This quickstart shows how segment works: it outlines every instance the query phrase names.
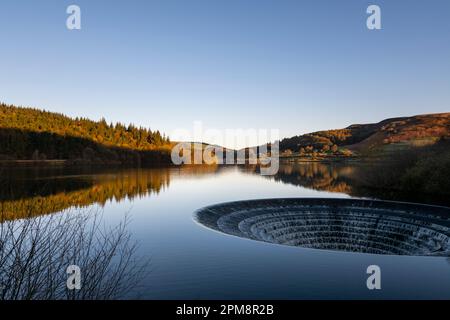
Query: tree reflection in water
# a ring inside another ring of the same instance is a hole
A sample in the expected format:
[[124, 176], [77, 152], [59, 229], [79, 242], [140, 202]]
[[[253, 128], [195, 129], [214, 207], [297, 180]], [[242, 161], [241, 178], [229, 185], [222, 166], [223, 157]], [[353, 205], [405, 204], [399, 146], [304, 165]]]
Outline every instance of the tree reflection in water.
[[[381, 187], [375, 187], [378, 183], [373, 182], [383, 178], [383, 174], [385, 166], [384, 162], [372, 163], [359, 162], [341, 163], [299, 162], [297, 163], [281, 163], [280, 168], [277, 174], [273, 176], [264, 176], [264, 178], [271, 179], [285, 183], [319, 191], [342, 193], [355, 197], [371, 198], [376, 199], [402, 201], [450, 206], [450, 199], [445, 195], [416, 193], [409, 191], [408, 192], [400, 190], [392, 189], [387, 186]], [[259, 170], [257, 166], [247, 166], [245, 167], [240, 167], [240, 171], [252, 174], [258, 174]]]
[[121, 169], [109, 171], [101, 170], [91, 170], [80, 168], [64, 171], [56, 169], [37, 169], [13, 171], [3, 170], [1, 174], [0, 185], [0, 210], [2, 214], [0, 221], [18, 219], [60, 212], [69, 208], [85, 208], [95, 204], [103, 206], [109, 201], [113, 200], [118, 201], [125, 199], [141, 198], [157, 194], [169, 187], [171, 178], [175, 178], [180, 175], [198, 177], [217, 172], [218, 166], [192, 166], [181, 169], [173, 168], [145, 169]]

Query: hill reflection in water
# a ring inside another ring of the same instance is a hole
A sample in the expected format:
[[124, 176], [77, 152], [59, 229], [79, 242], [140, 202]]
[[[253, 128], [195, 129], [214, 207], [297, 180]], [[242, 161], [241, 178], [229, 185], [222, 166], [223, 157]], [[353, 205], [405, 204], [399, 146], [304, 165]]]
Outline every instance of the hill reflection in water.
[[[0, 169], [0, 220], [8, 220], [24, 218], [59, 212], [69, 208], [79, 208], [97, 204], [103, 207], [109, 200], [118, 202], [129, 199], [148, 197], [156, 195], [170, 187], [171, 181], [176, 179], [209, 177], [223, 173], [233, 173], [257, 175], [261, 179], [267, 179], [295, 186], [322, 191], [342, 193], [355, 197], [366, 197], [378, 199], [409, 201], [437, 204], [449, 205], [448, 199], [437, 199], [426, 196], [421, 197], [415, 194], [411, 200], [411, 195], [386, 190], [368, 189], [365, 183], [367, 176], [375, 174], [380, 169], [371, 165], [347, 164], [328, 164], [313, 162], [315, 163], [297, 163], [281, 164], [279, 172], [274, 176], [261, 176], [257, 167], [247, 166], [236, 167], [230, 166], [192, 166], [150, 169], [125, 169], [115, 168], [102, 170], [90, 168], [42, 168]], [[217, 183], [221, 183], [220, 178]]]
[[[344, 163], [298, 162], [296, 163], [281, 163], [278, 173], [273, 176], [264, 176], [264, 178], [271, 179], [275, 181], [320, 191], [343, 193], [353, 197], [368, 198], [399, 201], [413, 202], [446, 206], [450, 206], [450, 200], [446, 195], [424, 194], [409, 192], [387, 188], [374, 187], [373, 184], [384, 178], [382, 174], [385, 163], [381, 162], [365, 163], [367, 162], [360, 162]], [[259, 170], [257, 166], [239, 167], [243, 172], [251, 174], [259, 174]]]
[[9, 220], [25, 218], [54, 213], [70, 208], [81, 208], [96, 204], [103, 206], [109, 201], [121, 201], [125, 199], [133, 199], [137, 197], [147, 197], [153, 194], [158, 194], [170, 186], [170, 180], [182, 176], [198, 177], [214, 173], [219, 169], [215, 166], [193, 166], [183, 168], [182, 170], [174, 168], [142, 169], [121, 169], [112, 171], [84, 168], [59, 169], [53, 168], [40, 168], [17, 170], [3, 170], [0, 181], [0, 220]]
[[208, 228], [227, 234], [259, 241], [306, 248], [377, 254], [420, 256], [450, 256], [450, 208], [393, 202], [349, 199], [299, 198], [297, 199], [268, 199], [233, 202], [215, 205], [199, 210], [195, 215], [195, 220]]

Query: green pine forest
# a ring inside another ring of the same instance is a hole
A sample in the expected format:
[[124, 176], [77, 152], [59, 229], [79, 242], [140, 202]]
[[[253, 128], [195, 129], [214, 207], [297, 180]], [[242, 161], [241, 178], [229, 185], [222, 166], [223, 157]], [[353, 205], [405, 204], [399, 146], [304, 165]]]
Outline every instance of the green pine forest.
[[18, 107], [1, 103], [0, 108], [0, 160], [67, 160], [73, 163], [86, 164], [121, 164], [144, 165], [165, 164], [169, 163], [171, 143], [168, 137], [159, 131], [120, 123], [108, 123], [103, 119], [99, 121], [94, 121], [84, 118], [71, 118], [62, 114], [35, 109]]

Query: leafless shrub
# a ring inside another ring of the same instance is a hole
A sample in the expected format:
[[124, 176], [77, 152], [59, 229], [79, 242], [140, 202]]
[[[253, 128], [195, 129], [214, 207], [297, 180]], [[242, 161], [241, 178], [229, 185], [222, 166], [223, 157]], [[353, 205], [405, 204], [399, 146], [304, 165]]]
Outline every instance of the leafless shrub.
[[[147, 269], [148, 262], [136, 257], [137, 244], [131, 238], [127, 230], [129, 219], [125, 218], [120, 224], [113, 227], [107, 227], [103, 221], [101, 212], [85, 211], [80, 212], [75, 212], [68, 211], [58, 214], [27, 219], [4, 221], [0, 212], [0, 300], [45, 299], [76, 299], [89, 300], [122, 298], [138, 284]], [[69, 265], [76, 265], [80, 267], [82, 286], [80, 290], [68, 290], [67, 285], [67, 275], [66, 270]]]

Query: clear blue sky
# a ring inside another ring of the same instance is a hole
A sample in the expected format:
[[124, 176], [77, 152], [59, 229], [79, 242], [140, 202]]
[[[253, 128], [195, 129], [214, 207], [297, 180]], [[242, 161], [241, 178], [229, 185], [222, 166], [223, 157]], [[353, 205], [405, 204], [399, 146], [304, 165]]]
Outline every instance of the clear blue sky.
[[[13, 104], [38, 107], [71, 115], [97, 119], [104, 117], [109, 121], [131, 122], [169, 133], [178, 127], [191, 128], [193, 121], [200, 120], [211, 128], [279, 128], [283, 137], [322, 129], [339, 128], [354, 123], [374, 122], [388, 117], [450, 111], [450, 0], [427, 1], [297, 0], [206, 0], [110, 1], [58, 0], [48, 1], [1, 0], [0, 5], [0, 101]], [[366, 27], [366, 9], [369, 4], [378, 4], [382, 11], [382, 31], [369, 31]], [[66, 30], [66, 6], [76, 4], [82, 8], [82, 31]]]

